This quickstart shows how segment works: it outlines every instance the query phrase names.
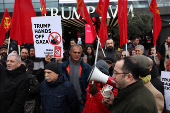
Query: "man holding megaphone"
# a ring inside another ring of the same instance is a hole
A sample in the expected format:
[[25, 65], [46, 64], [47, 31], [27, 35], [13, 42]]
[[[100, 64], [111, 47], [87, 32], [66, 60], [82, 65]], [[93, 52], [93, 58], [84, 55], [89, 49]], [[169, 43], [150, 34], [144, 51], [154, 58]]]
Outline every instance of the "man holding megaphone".
[[140, 66], [139, 64], [134, 58], [130, 57], [126, 57], [116, 62], [114, 69], [114, 72], [112, 77], [115, 79], [116, 87], [120, 90], [116, 98], [114, 96], [111, 90], [110, 93], [110, 98], [104, 97], [103, 100], [109, 106], [111, 110], [111, 113], [158, 113], [155, 100], [152, 94], [144, 85], [142, 80], [140, 78], [139, 80], [140, 70]]
[[[83, 113], [110, 113], [110, 109], [108, 109], [108, 107], [104, 104], [102, 103], [103, 97], [101, 92], [100, 91], [102, 88], [106, 86], [106, 84], [96, 81], [94, 81], [94, 85], [93, 83], [92, 85], [90, 81], [88, 88], [86, 90], [87, 93], [86, 98], [86, 102], [85, 106], [83, 110]], [[94, 70], [92, 71], [91, 78], [96, 79], [94, 78], [98, 79], [102, 76], [100, 75], [106, 76], [107, 79], [109, 76], [109, 65], [103, 60], [99, 60], [96, 64], [96, 66], [94, 66]], [[113, 91], [113, 95], [116, 97], [118, 93], [118, 90], [114, 88]]]

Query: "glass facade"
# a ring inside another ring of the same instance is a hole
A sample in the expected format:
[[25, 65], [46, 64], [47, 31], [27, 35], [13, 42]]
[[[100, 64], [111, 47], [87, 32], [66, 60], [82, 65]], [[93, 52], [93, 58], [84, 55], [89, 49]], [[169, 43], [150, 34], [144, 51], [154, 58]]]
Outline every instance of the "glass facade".
[[[76, 0], [44, 0], [46, 4], [46, 7], [49, 8], [56, 8], [60, 11], [61, 11], [61, 7], [65, 7], [65, 11], [67, 11], [70, 9], [67, 7], [76, 7], [77, 3], [76, 5]], [[149, 5], [151, 1], [152, 0], [129, 0], [128, 3], [128, 9], [132, 3], [133, 7], [134, 8], [145, 8], [149, 7]], [[0, 0], [0, 12], [4, 12], [6, 8], [7, 8], [9, 12], [12, 12], [13, 11], [14, 3], [15, 0]], [[158, 7], [161, 7], [170, 6], [170, 0], [157, 0]], [[40, 0], [32, 0], [32, 3], [36, 12], [40, 12]], [[85, 0], [86, 6], [91, 6], [96, 7], [98, 3], [98, 0]], [[110, 3], [108, 4], [112, 5], [111, 9], [116, 9], [116, 5], [118, 4], [118, 0], [110, 0]], [[48, 9], [47, 11], [49, 11]]]
[[[15, 0], [0, 0], [0, 12], [4, 12], [7, 7], [8, 11], [9, 12], [13, 12], [13, 9]], [[58, 8], [59, 4], [58, 0], [44, 0], [47, 8], [49, 8], [53, 7]], [[41, 0], [31, 0], [34, 8], [36, 12], [40, 12], [40, 6], [41, 8], [40, 1]]]

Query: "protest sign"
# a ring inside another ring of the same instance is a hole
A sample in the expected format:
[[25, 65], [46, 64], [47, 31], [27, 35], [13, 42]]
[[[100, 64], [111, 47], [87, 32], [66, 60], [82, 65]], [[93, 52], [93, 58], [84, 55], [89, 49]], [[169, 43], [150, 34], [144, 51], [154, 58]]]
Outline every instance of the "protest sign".
[[170, 72], [165, 71], [161, 71], [161, 81], [163, 82], [164, 86], [164, 90], [165, 96], [164, 94], [166, 104], [166, 108], [169, 112], [170, 110]]
[[52, 55], [53, 59], [55, 57], [59, 57], [63, 58], [63, 50], [62, 35], [61, 20], [61, 16], [45, 16], [43, 17], [31, 17], [32, 23], [33, 36], [34, 42], [35, 51], [36, 57], [40, 57], [43, 58], [48, 54]]

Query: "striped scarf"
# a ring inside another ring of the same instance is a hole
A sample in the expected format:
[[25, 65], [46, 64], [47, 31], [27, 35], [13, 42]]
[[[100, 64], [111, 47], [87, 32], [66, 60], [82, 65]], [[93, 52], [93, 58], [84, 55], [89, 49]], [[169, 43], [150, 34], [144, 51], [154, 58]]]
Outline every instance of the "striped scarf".
[[143, 83], [146, 83], [150, 81], [151, 79], [151, 75], [150, 74], [145, 77], [140, 78], [143, 80]]

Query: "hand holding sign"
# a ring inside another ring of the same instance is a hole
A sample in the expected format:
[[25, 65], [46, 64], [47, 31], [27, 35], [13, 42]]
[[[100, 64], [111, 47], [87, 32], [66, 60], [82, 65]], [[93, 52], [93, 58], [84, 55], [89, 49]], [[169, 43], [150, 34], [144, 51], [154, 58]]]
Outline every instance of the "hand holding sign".
[[49, 63], [51, 62], [52, 56], [48, 54], [47, 56], [46, 54], [45, 60], [48, 64]]

